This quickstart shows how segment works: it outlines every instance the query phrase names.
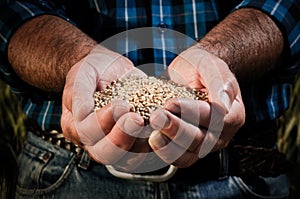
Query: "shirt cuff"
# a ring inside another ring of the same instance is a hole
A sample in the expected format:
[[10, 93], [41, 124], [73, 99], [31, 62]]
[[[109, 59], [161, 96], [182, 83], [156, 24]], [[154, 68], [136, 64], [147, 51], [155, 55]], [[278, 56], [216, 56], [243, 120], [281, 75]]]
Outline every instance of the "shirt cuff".
[[70, 20], [62, 15], [62, 9], [57, 9], [46, 4], [40, 3], [31, 3], [24, 1], [14, 1], [6, 5], [1, 5], [0, 10], [0, 75], [1, 79], [10, 85], [13, 89], [20, 90], [24, 90], [33, 89], [29, 85], [22, 80], [14, 71], [8, 61], [7, 52], [9, 42], [11, 38], [18, 28], [26, 22], [31, 19], [38, 16], [47, 14], [50, 15], [54, 15], [63, 18], [68, 21]]

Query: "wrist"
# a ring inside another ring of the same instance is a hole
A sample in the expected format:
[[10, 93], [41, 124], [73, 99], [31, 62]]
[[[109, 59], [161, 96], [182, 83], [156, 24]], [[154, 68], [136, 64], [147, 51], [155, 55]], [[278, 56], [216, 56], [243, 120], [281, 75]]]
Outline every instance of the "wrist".
[[43, 90], [53, 92], [58, 92], [62, 91], [65, 82], [65, 78], [70, 67], [84, 57], [97, 43], [84, 33], [72, 24], [59, 17], [50, 15], [42, 15], [33, 18], [25, 23], [16, 30], [9, 42], [7, 56], [11, 65], [17, 74], [25, 81], [31, 85]]
[[235, 11], [229, 15], [221, 22], [204, 36], [198, 43], [201, 48], [220, 58], [226, 62], [230, 69], [240, 81], [252, 81], [255, 79], [259, 78], [266, 73], [274, 69], [278, 64], [282, 54], [284, 44], [282, 35], [275, 23], [269, 16], [259, 10], [251, 8], [244, 8]]

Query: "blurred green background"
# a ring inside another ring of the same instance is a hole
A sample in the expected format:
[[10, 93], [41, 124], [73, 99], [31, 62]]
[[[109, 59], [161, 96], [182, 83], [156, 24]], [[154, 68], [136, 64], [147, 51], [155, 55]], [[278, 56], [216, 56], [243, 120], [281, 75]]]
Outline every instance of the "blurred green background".
[[290, 107], [285, 113], [283, 117], [279, 119], [281, 126], [278, 132], [278, 144], [279, 148], [282, 152], [286, 154], [287, 158], [291, 164], [291, 168], [289, 171], [289, 176], [291, 187], [292, 199], [299, 199], [300, 197], [300, 138], [300, 74], [299, 74], [293, 87]]
[[15, 191], [15, 183], [17, 172], [17, 163], [16, 165], [17, 156], [22, 148], [26, 134], [25, 121], [26, 123], [26, 117], [23, 113], [19, 103], [16, 96], [12, 94], [9, 86], [0, 81], [0, 157], [1, 161], [0, 172], [0, 198], [3, 199], [9, 198], [13, 198]]

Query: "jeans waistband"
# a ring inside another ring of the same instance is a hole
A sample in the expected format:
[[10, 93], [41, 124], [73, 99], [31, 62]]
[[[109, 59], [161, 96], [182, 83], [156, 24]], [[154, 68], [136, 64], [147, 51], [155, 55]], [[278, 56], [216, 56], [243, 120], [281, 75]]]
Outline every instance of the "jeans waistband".
[[92, 162], [89, 156], [86, 152], [82, 150], [79, 154], [70, 150], [67, 150], [70, 148], [65, 148], [65, 149], [59, 146], [55, 145], [50, 142], [46, 141], [42, 139], [34, 133], [32, 131], [28, 131], [27, 136], [27, 142], [32, 145], [36, 147], [50, 152], [54, 154], [60, 154], [58, 155], [62, 158], [69, 159], [73, 159], [74, 161], [77, 165], [79, 167], [86, 170], [90, 165]]
[[[199, 179], [203, 180], [210, 179], [226, 178], [227, 175], [227, 171], [220, 167], [220, 156], [219, 152], [215, 152], [208, 155], [189, 168], [183, 169], [177, 169], [174, 175], [171, 180], [188, 180], [190, 183], [194, 180], [199, 181]], [[81, 169], [87, 170], [96, 165], [100, 165], [104, 167], [106, 166], [97, 163], [93, 161], [85, 151], [79, 156], [72, 152], [66, 149], [60, 147], [42, 139], [34, 133], [29, 130], [28, 135], [27, 142], [34, 146], [54, 154], [59, 154], [60, 157], [63, 158], [73, 159], [76, 165]], [[166, 171], [166, 167], [161, 169], [150, 173], [140, 174], [141, 175], [158, 175], [156, 176], [163, 175]], [[150, 181], [156, 181], [155, 179]], [[166, 178], [167, 180], [170, 178]]]
[[[239, 145], [237, 142], [232, 145], [230, 144], [228, 148], [218, 151], [210, 153], [205, 157], [201, 159], [195, 164], [188, 168], [184, 169], [178, 169], [172, 179], [183, 179], [189, 176], [190, 180], [209, 179], [219, 179], [226, 178], [228, 175], [241, 176], [261, 175], [266, 177], [275, 176], [286, 172], [286, 160], [284, 155], [279, 152], [276, 148], [266, 148], [259, 146]], [[83, 149], [69, 142], [65, 142], [62, 133], [44, 132], [33, 129], [32, 133], [38, 136], [33, 138], [35, 143], [39, 143], [41, 147], [46, 146], [54, 150], [67, 149], [63, 151], [74, 155], [74, 159], [79, 167], [83, 169], [88, 169], [89, 165], [94, 163]], [[160, 172], [159, 170], [156, 174]]]

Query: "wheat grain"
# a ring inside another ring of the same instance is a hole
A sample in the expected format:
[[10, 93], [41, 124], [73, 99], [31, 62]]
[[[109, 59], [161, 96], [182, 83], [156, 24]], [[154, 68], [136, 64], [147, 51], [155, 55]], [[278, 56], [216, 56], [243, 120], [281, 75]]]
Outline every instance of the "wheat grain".
[[206, 92], [200, 91], [182, 86], [175, 83], [170, 80], [162, 79], [150, 76], [150, 77], [131, 76], [126, 78], [114, 81], [104, 89], [100, 91], [96, 91], [94, 94], [95, 106], [95, 110], [99, 109], [108, 104], [114, 100], [124, 100], [128, 102], [130, 106], [130, 111], [138, 113], [144, 118], [145, 124], [149, 124], [149, 118], [151, 113], [156, 109], [163, 106], [168, 99], [175, 98], [191, 98], [191, 99], [208, 101], [208, 96]]

